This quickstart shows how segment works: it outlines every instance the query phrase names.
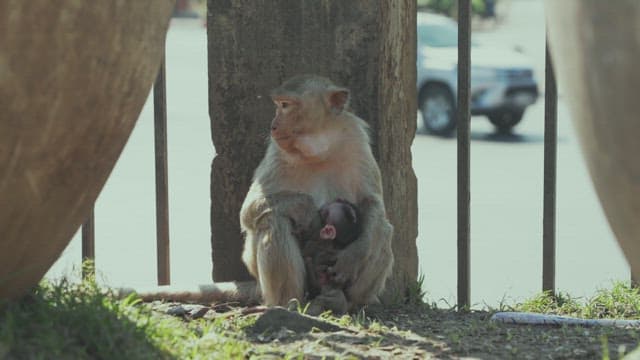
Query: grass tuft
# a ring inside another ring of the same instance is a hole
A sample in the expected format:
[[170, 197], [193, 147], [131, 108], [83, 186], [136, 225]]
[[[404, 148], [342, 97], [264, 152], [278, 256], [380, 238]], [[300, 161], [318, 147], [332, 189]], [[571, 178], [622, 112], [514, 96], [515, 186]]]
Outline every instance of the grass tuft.
[[[313, 332], [296, 333], [282, 329], [265, 336], [244, 331], [258, 319], [255, 315], [244, 316], [239, 308], [221, 312], [212, 311], [200, 319], [174, 317], [166, 314], [164, 308], [175, 304], [143, 303], [135, 294], [119, 300], [96, 284], [93, 278], [76, 284], [64, 279], [57, 282], [44, 281], [20, 301], [0, 303], [0, 358], [111, 359], [237, 359], [274, 357], [289, 359], [333, 357], [346, 358], [383, 357], [426, 358], [429, 354], [439, 358], [475, 355], [492, 358], [524, 357], [533, 352], [545, 358], [606, 358], [610, 352], [612, 358], [621, 357], [630, 350], [637, 348], [640, 334], [637, 329], [509, 326], [488, 321], [492, 312], [482, 311], [459, 312], [439, 309], [419, 301], [390, 305], [365, 307], [358, 312], [340, 317], [325, 313], [321, 318], [342, 326], [348, 330], [334, 333]], [[612, 288], [599, 291], [588, 299], [578, 299], [563, 293], [554, 296], [544, 293], [516, 306], [512, 310], [539, 312], [584, 317], [640, 318], [640, 296], [638, 289], [616, 282]], [[411, 291], [415, 299], [423, 299], [422, 276]], [[298, 310], [304, 312], [304, 307], [297, 305]]]
[[640, 319], [640, 289], [621, 282], [616, 282], [611, 289], [606, 290], [602, 289], [598, 290], [595, 295], [588, 300], [584, 310], [584, 317], [595, 318], [615, 318]]
[[597, 291], [595, 295], [585, 300], [572, 297], [565, 293], [558, 293], [555, 297], [549, 292], [542, 293], [514, 307], [515, 311], [524, 311], [548, 314], [552, 314], [572, 316], [583, 318], [593, 318], [597, 319], [608, 318], [635, 319], [640, 319], [640, 290], [625, 283], [621, 282], [615, 282], [611, 289], [601, 289]]
[[138, 301], [133, 297], [129, 297], [121, 302], [113, 301], [111, 295], [98, 287], [94, 281], [86, 281], [79, 284], [71, 284], [65, 278], [56, 283], [44, 281], [20, 301], [6, 302], [0, 305], [0, 349], [8, 358], [75, 358], [79, 359], [140, 358], [169, 358], [170, 352], [152, 341], [152, 335], [157, 335], [150, 321], [151, 314], [132, 310]]
[[214, 358], [243, 358], [252, 346], [243, 337], [242, 329], [252, 324], [255, 319], [243, 317], [229, 318], [220, 317], [210, 321], [192, 321], [188, 322], [153, 311], [133, 294], [121, 300], [116, 299], [110, 291], [102, 289], [91, 278], [78, 284], [63, 279], [56, 282], [43, 281], [30, 293], [20, 300], [0, 303], [0, 358], [110, 359], [185, 359], [200, 358], [205, 354]]
[[409, 284], [407, 289], [406, 304], [411, 305], [425, 305], [424, 299], [426, 295], [426, 291], [422, 290], [424, 289], [425, 275], [421, 273], [415, 283]]

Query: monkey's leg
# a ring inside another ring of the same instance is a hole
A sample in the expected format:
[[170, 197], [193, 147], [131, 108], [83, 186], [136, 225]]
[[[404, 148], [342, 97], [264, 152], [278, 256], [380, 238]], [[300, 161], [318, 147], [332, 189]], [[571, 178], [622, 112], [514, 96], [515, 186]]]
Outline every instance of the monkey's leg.
[[391, 245], [391, 241], [393, 234], [393, 227], [385, 221], [378, 224], [378, 231], [372, 232], [378, 236], [371, 241], [372, 249], [368, 256], [368, 261], [363, 262], [363, 266], [360, 270], [357, 277], [346, 290], [347, 297], [350, 299], [351, 307], [368, 304], [373, 304], [378, 302], [378, 295], [382, 293], [387, 279], [391, 274], [393, 263], [393, 255]]
[[297, 241], [292, 234], [290, 221], [283, 217], [271, 216], [270, 226], [268, 230], [259, 232], [256, 247], [256, 253], [258, 280], [265, 305], [275, 305], [286, 306], [291, 298], [302, 299], [304, 294], [305, 279], [306, 275], [304, 262]]
[[257, 253], [257, 248], [256, 239], [258, 236], [254, 231], [248, 231], [245, 236], [245, 240], [243, 252], [241, 257], [243, 262], [247, 268], [249, 272], [254, 278], [258, 279], [258, 271], [256, 255]]
[[305, 300], [312, 299], [318, 295], [321, 287], [319, 283], [316, 270], [316, 266], [314, 260], [311, 256], [305, 256], [304, 259], [306, 274], [306, 296]]

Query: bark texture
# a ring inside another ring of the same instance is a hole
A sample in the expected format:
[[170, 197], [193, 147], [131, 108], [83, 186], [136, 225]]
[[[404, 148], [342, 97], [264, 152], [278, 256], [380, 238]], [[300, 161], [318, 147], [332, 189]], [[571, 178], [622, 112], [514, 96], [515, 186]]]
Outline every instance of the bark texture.
[[386, 205], [390, 219], [395, 228], [394, 251], [396, 262], [393, 278], [387, 288], [396, 294], [417, 277], [417, 256], [415, 242], [417, 231], [416, 178], [412, 169], [410, 148], [415, 132], [416, 121], [415, 36], [415, 0], [385, 1], [361, 0], [356, 1], [278, 0], [268, 2], [209, 0], [208, 24], [210, 112], [213, 142], [217, 151], [212, 167], [212, 244], [215, 281], [243, 280], [250, 277], [240, 260], [243, 242], [239, 229], [238, 213], [251, 181], [253, 172], [264, 153], [273, 106], [268, 96], [270, 90], [292, 75], [312, 73], [324, 76], [352, 90], [352, 110], [371, 125], [374, 153], [379, 161], [383, 176]]
[[382, 173], [385, 204], [390, 221], [394, 226], [393, 250], [395, 258], [395, 265], [392, 277], [387, 285], [383, 300], [387, 302], [400, 294], [405, 294], [408, 285], [416, 281], [418, 269], [418, 261], [416, 244], [417, 232], [417, 182], [412, 166], [411, 146], [416, 130], [417, 95], [416, 90], [416, 1], [379, 1], [381, 19], [379, 20], [380, 48], [377, 69], [379, 88], [376, 101], [379, 105], [376, 118], [377, 128], [373, 135], [377, 145], [377, 158]]
[[98, 2], [30, 0], [8, 0], [0, 2], [0, 200], [0, 298], [14, 298], [36, 284], [58, 257], [88, 214], [128, 138], [156, 76], [163, 53], [165, 36], [173, 4], [171, 0], [149, 0]]

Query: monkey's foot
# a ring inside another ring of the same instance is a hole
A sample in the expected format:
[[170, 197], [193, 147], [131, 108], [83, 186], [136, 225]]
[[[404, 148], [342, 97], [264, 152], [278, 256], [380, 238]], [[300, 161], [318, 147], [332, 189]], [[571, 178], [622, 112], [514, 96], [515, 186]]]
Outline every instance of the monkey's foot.
[[343, 330], [348, 330], [319, 319], [296, 312], [289, 311], [281, 307], [273, 307], [268, 309], [259, 317], [251, 328], [252, 333], [261, 334], [271, 331], [277, 331], [282, 328], [285, 328], [295, 332], [308, 332], [315, 328], [322, 331], [331, 332]]

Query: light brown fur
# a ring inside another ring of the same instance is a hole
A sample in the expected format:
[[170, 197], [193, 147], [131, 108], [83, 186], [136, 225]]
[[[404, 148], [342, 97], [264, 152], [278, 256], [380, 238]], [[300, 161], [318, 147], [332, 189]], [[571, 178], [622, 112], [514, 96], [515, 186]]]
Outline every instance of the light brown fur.
[[304, 262], [285, 207], [291, 207], [296, 201], [278, 201], [272, 196], [285, 191], [307, 195], [317, 207], [338, 197], [356, 204], [362, 215], [362, 232], [359, 238], [339, 253], [333, 270], [338, 281], [349, 284], [345, 292], [351, 307], [377, 302], [392, 269], [393, 257], [391, 246], [393, 228], [387, 220], [383, 202], [380, 172], [371, 151], [366, 123], [348, 110], [348, 91], [335, 85], [326, 79], [314, 76], [304, 76], [291, 79], [273, 92], [272, 97], [277, 106], [276, 115], [272, 124], [272, 137], [265, 156], [255, 172], [254, 179], [240, 212], [241, 227], [245, 235], [245, 245], [242, 258], [251, 274], [256, 277], [265, 305], [286, 305], [291, 298], [302, 299], [305, 287], [305, 269]]
[[[341, 198], [354, 203], [360, 211], [362, 231], [360, 237], [337, 255], [337, 262], [331, 271], [337, 274], [333, 281], [348, 285], [345, 291], [336, 288], [326, 289], [311, 302], [308, 312], [316, 314], [328, 309], [340, 312], [377, 301], [391, 272], [393, 261], [391, 246], [393, 228], [387, 220], [383, 202], [380, 172], [371, 152], [366, 122], [348, 111], [348, 90], [336, 86], [326, 79], [314, 76], [305, 76], [292, 79], [273, 92], [273, 99], [281, 105], [283, 101], [296, 105], [284, 114], [280, 105], [273, 123], [277, 128], [271, 135], [286, 136], [277, 142], [272, 138], [264, 158], [256, 170], [253, 182], [245, 199], [240, 215], [241, 226], [245, 236], [245, 245], [242, 259], [249, 271], [257, 279], [257, 289], [254, 282], [212, 284], [195, 287], [187, 286], [164, 286], [135, 290], [146, 300], [162, 299], [177, 301], [204, 302], [233, 301], [249, 304], [261, 299], [266, 305], [286, 305], [291, 298], [302, 299], [305, 289], [305, 265], [295, 232], [302, 228], [315, 229], [319, 227], [317, 212], [319, 206], [335, 199]], [[127, 296], [134, 289], [120, 289], [120, 296]]]

